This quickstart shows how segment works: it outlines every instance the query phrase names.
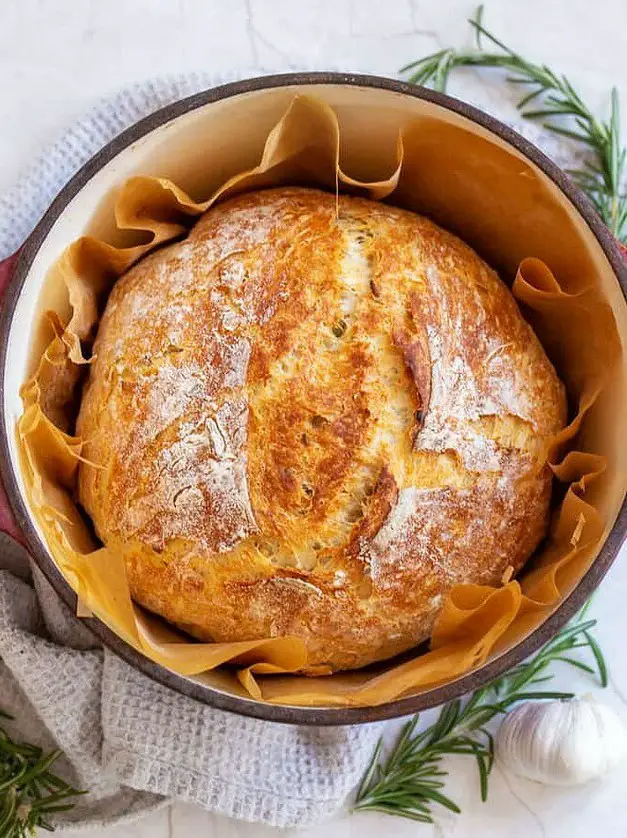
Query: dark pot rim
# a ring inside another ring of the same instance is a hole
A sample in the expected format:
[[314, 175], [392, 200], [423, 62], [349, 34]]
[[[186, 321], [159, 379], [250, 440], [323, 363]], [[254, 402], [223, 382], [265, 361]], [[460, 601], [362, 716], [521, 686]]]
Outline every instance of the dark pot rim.
[[[567, 175], [538, 149], [508, 126], [472, 106], [441, 93], [385, 77], [327, 72], [281, 74], [244, 80], [203, 91], [158, 110], [122, 132], [86, 163], [61, 190], [21, 249], [10, 284], [5, 293], [0, 318], [0, 394], [4, 389], [9, 332], [18, 298], [33, 261], [52, 226], [69, 202], [102, 167], [123, 150], [151, 131], [179, 116], [207, 104], [247, 92], [290, 86], [326, 84], [381, 89], [428, 101], [469, 119], [507, 142], [532, 162], [552, 180], [584, 219], [607, 257], [627, 301], [627, 271], [616, 242], [589, 200]], [[316, 725], [338, 725], [371, 722], [405, 715], [440, 705], [488, 683], [539, 649], [579, 610], [603, 578], [617, 554], [627, 532], [627, 501], [624, 501], [615, 523], [598, 556], [574, 590], [542, 625], [505, 654], [449, 684], [373, 707], [333, 707], [313, 708], [271, 704], [230, 694], [179, 675], [151, 661], [120, 638], [97, 618], [81, 620], [104, 645], [136, 669], [163, 685], [216, 708], [274, 722]], [[35, 561], [64, 603], [75, 613], [76, 595], [61, 574], [37, 532], [21, 495], [11, 462], [3, 399], [0, 403], [0, 473], [12, 511]]]

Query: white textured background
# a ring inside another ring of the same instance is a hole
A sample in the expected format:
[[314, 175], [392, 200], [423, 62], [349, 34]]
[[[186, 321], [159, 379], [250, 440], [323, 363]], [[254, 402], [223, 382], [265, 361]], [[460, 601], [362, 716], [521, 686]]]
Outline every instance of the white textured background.
[[[395, 76], [400, 65], [443, 46], [471, 44], [467, 20], [475, 5], [465, 0], [0, 0], [0, 192], [12, 184], [21, 170], [96, 100], [130, 83], [169, 73], [201, 70], [227, 74], [253, 65], [278, 70], [293, 68], [342, 68]], [[373, 838], [388, 834], [403, 838], [584, 838], [597, 833], [606, 838], [627, 837], [627, 767], [601, 783], [576, 791], [555, 790], [507, 777], [497, 767], [491, 779], [489, 802], [480, 803], [474, 765], [459, 757], [452, 765], [451, 791], [464, 810], [459, 817], [445, 815], [435, 827], [372, 815], [346, 816], [317, 829], [302, 831], [298, 838]], [[567, 74], [592, 106], [604, 108], [611, 85], [617, 85], [624, 101], [623, 126], [627, 135], [627, 0], [486, 0], [485, 24], [526, 56]], [[179, 803], [132, 826], [98, 832], [100, 838], [279, 838], [278, 831], [229, 821]], [[598, 633], [612, 670], [612, 685], [605, 698], [627, 717], [627, 662], [624, 639], [627, 632], [624, 593], [627, 588], [627, 555], [624, 551], [595, 600], [594, 613], [600, 620]], [[506, 119], [513, 118], [511, 96], [493, 74], [468, 71], [458, 77], [449, 92], [472, 101]], [[566, 671], [559, 675], [560, 686], [580, 691], [590, 689], [590, 683]]]

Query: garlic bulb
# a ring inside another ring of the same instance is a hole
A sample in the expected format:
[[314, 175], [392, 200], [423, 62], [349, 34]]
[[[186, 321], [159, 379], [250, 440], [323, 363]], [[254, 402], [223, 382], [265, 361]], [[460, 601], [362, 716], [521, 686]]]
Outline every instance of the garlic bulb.
[[497, 734], [496, 745], [497, 756], [504, 765], [517, 775], [546, 784], [567, 786], [581, 784], [603, 775], [620, 761], [627, 750], [627, 733], [621, 720], [611, 708], [596, 702], [590, 695], [580, 699], [522, 703], [506, 716]]

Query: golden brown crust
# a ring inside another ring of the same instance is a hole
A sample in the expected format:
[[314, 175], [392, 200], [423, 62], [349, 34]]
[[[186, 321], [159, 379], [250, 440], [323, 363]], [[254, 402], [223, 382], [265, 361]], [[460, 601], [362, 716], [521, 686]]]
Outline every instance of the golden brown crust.
[[561, 383], [506, 287], [471, 249], [427, 220], [407, 212], [357, 198], [336, 197], [315, 190], [282, 188], [237, 197], [205, 213], [187, 238], [144, 259], [116, 284], [101, 322], [77, 430], [86, 440], [85, 457], [103, 467], [80, 466], [79, 496], [104, 542], [125, 554], [133, 598], [198, 637], [226, 641], [295, 633], [306, 641], [311, 666], [356, 667], [400, 652], [428, 637], [443, 595], [457, 582], [498, 583], [509, 564], [518, 570], [545, 533], [550, 490], [546, 453], [549, 438], [565, 424], [565, 400]]

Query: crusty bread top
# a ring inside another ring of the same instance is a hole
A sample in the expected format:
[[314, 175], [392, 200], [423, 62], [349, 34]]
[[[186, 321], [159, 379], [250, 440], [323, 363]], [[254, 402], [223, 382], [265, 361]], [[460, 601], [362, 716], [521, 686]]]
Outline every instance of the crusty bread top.
[[550, 492], [546, 442], [566, 421], [563, 387], [507, 288], [468, 246], [422, 217], [382, 204], [300, 188], [281, 188], [239, 196], [206, 212], [185, 240], [159, 250], [135, 265], [114, 287], [101, 322], [76, 431], [86, 439], [85, 457], [105, 468], [80, 465], [79, 494], [103, 542], [124, 553], [134, 599], [197, 636], [223, 641], [296, 633], [307, 642], [311, 667], [350, 668], [392, 655], [428, 637], [443, 595], [457, 582], [498, 583], [509, 566], [517, 572], [545, 532]]

